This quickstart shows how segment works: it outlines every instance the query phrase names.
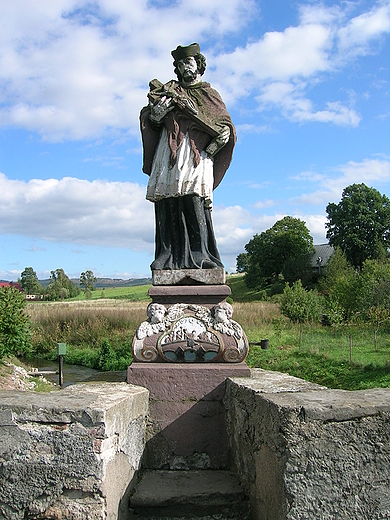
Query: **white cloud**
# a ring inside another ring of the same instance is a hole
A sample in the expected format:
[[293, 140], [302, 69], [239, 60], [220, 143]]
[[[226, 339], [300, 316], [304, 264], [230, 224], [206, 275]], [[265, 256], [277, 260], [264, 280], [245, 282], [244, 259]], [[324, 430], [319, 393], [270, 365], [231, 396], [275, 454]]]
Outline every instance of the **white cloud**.
[[153, 228], [154, 222], [152, 205], [145, 200], [145, 187], [126, 182], [89, 181], [66, 177], [60, 180], [53, 179], [45, 180], [33, 179], [28, 182], [10, 180], [0, 173], [0, 190], [5, 196], [0, 206], [0, 233], [28, 236], [52, 242], [69, 242], [81, 245], [94, 245], [129, 248], [133, 250], [153, 250], [154, 236]]
[[239, 30], [254, 8], [254, 0], [231, 0], [227, 5], [221, 0], [203, 2], [200, 10], [199, 0], [183, 0], [167, 7], [159, 8], [140, 0], [132, 0], [131, 2], [100, 0], [92, 4], [87, 1], [61, 0], [49, 4], [42, 0], [23, 1], [2, 5], [3, 28], [0, 36], [0, 125], [11, 125], [37, 131], [50, 140], [93, 138], [114, 130], [138, 134], [138, 116], [140, 107], [146, 103], [147, 86], [151, 73], [165, 81], [172, 75], [172, 59], [169, 52], [178, 44]]
[[366, 54], [383, 35], [390, 33], [390, 5], [387, 1], [386, 5], [373, 6], [370, 10], [352, 19], [351, 15], [352, 6], [346, 2], [343, 10], [338, 6], [328, 7], [321, 5], [306, 6], [300, 9], [300, 23], [295, 27], [288, 27], [283, 31], [266, 33], [258, 40], [237, 48], [232, 52], [215, 56], [216, 69], [213, 73], [213, 81], [217, 86], [229, 103], [238, 103], [241, 98], [254, 94], [261, 109], [276, 107], [290, 120], [298, 122], [315, 121], [340, 125], [357, 126], [361, 118], [352, 105], [353, 100], [346, 101], [332, 100], [326, 101], [324, 107], [316, 107], [308, 96], [312, 87], [328, 78], [330, 73], [340, 72], [353, 58]]
[[152, 75], [166, 82], [172, 75], [172, 60], [169, 52], [179, 43], [218, 41], [214, 50], [203, 46], [211, 64], [207, 74], [229, 104], [248, 96], [257, 96], [261, 109], [274, 105], [289, 119], [300, 122], [315, 121], [353, 126], [359, 124], [359, 116], [353, 107], [340, 100], [330, 100], [322, 107], [316, 107], [309, 98], [310, 89], [315, 82], [324, 80], [327, 73], [337, 71], [347, 59], [366, 54], [371, 48], [372, 43], [390, 32], [390, 6], [388, 2], [376, 4], [368, 11], [352, 18], [350, 3], [344, 8], [316, 5], [299, 8], [300, 20], [297, 26], [267, 33], [229, 53], [223, 52], [223, 38], [232, 33], [238, 33], [248, 22], [254, 20], [259, 10], [256, 0], [182, 0], [163, 6], [158, 2], [111, 0], [101, 0], [91, 3], [86, 0], [57, 0], [53, 2], [20, 0], [2, 3], [2, 29], [0, 36], [0, 125], [20, 127], [39, 132], [47, 140], [88, 139], [107, 134], [120, 133], [137, 136], [139, 108], [146, 102], [147, 85]]
[[353, 18], [347, 23], [345, 27], [341, 27], [337, 33], [340, 53], [345, 57], [346, 54], [353, 55], [363, 55], [369, 53], [372, 41], [376, 40], [385, 34], [390, 32], [390, 5], [387, 1], [384, 5], [379, 5], [375, 6], [369, 11]]
[[374, 183], [390, 183], [390, 161], [386, 159], [381, 160], [377, 159], [365, 159], [360, 162], [352, 161], [334, 168], [331, 174], [322, 174], [306, 172], [295, 178], [296, 180], [309, 181], [314, 182], [322, 188], [310, 193], [305, 193], [293, 200], [294, 204], [326, 207], [329, 202], [339, 202], [341, 198], [343, 189], [349, 185], [356, 183], [364, 183], [371, 187]]

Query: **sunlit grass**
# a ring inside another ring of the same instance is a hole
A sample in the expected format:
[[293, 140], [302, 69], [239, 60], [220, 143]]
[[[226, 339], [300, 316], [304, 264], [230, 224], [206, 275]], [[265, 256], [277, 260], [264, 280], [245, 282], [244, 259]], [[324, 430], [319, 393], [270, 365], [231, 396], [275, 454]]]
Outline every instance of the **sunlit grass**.
[[[373, 331], [365, 327], [341, 328], [337, 331], [320, 325], [309, 326], [304, 329], [301, 347], [299, 351], [299, 328], [281, 315], [278, 303], [268, 301], [234, 302], [234, 320], [241, 324], [246, 333], [250, 343], [259, 343], [263, 339], [269, 339], [269, 350], [262, 350], [259, 345], [251, 345], [247, 360], [248, 366], [284, 372], [320, 384], [333, 388], [358, 389], [390, 386], [390, 330], [379, 330], [377, 351], [375, 351]], [[67, 342], [67, 362], [96, 368], [103, 340], [108, 340], [117, 357], [119, 365], [125, 367], [131, 360], [131, 342], [137, 326], [146, 319], [146, 308], [149, 300], [140, 301], [102, 299], [55, 303], [36, 303], [27, 305], [27, 309], [32, 321], [34, 353], [47, 356], [56, 359], [56, 342]]]

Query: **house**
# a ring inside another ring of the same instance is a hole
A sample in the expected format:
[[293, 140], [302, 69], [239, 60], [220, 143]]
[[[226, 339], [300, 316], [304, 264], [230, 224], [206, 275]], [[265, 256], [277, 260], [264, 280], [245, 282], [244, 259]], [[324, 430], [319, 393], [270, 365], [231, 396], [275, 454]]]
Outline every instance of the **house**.
[[328, 263], [330, 258], [334, 252], [333, 246], [326, 244], [322, 244], [320, 245], [314, 245], [315, 252], [312, 255], [310, 261], [313, 272], [317, 273], [318, 275], [322, 274], [322, 270]]
[[4, 287], [5, 288], [9, 287], [17, 289], [19, 292], [23, 292], [23, 290], [20, 284], [16, 282], [14, 282], [0, 281], [0, 287]]

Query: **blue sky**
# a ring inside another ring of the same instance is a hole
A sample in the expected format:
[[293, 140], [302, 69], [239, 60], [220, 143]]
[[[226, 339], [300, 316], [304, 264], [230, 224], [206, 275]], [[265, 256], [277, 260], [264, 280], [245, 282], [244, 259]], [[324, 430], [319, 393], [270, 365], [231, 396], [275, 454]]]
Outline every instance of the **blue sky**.
[[142, 158], [138, 118], [140, 110], [147, 100], [148, 82], [155, 77], [164, 82], [173, 77], [171, 49], [197, 41], [208, 61], [204, 79], [220, 92], [236, 125], [238, 137], [232, 164], [214, 195], [213, 218], [218, 245], [226, 270], [233, 272], [236, 258], [253, 235], [267, 229], [286, 214], [304, 219], [316, 244], [325, 243], [326, 206], [330, 202], [338, 202], [346, 185], [363, 182], [390, 196], [390, 1], [238, 0], [99, 0], [95, 1], [75, 0], [3, 0], [0, 39], [0, 279], [16, 280], [25, 267], [32, 266], [40, 278], [47, 278], [52, 270], [62, 267], [71, 278], [90, 268], [96, 276], [122, 278], [149, 276], [154, 247], [153, 205], [145, 200], [147, 177], [141, 172]]

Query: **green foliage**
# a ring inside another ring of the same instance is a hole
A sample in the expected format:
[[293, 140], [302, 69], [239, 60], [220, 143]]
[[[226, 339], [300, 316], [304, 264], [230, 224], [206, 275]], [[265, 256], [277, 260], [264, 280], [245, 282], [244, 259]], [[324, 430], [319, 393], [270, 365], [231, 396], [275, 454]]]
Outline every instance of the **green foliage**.
[[310, 256], [314, 250], [313, 245], [313, 240], [305, 223], [299, 219], [291, 217], [286, 217], [276, 222], [273, 227], [264, 232], [255, 235], [245, 246], [247, 253], [247, 265], [245, 279], [248, 288], [261, 288], [273, 281], [277, 280], [281, 274], [286, 282], [293, 282], [299, 279], [305, 280], [309, 277], [310, 269]]
[[320, 283], [320, 290], [325, 293], [325, 304], [330, 320], [334, 319], [332, 324], [340, 323], [340, 313], [343, 321], [350, 322], [358, 310], [358, 274], [347, 261], [345, 253], [342, 252], [340, 248], [336, 248], [328, 263], [325, 277], [323, 277]]
[[29, 317], [25, 314], [24, 310], [26, 303], [24, 295], [17, 290], [9, 287], [0, 288], [0, 360], [5, 356], [21, 354], [29, 351], [31, 344], [30, 322]]
[[107, 339], [104, 339], [100, 350], [100, 355], [98, 365], [98, 369], [105, 371], [116, 370], [117, 363], [117, 359], [115, 353], [112, 349], [110, 343]]
[[47, 292], [51, 300], [63, 300], [69, 298], [75, 297], [80, 293], [80, 289], [74, 285], [74, 284], [65, 273], [63, 269], [57, 269], [53, 271], [52, 270], [50, 278], [51, 282], [47, 288]]
[[89, 270], [85, 271], [87, 272], [82, 272], [80, 275], [80, 280], [79, 278], [80, 285], [84, 290], [86, 294], [91, 292], [94, 291], [95, 287], [94, 286], [97, 281], [97, 279], [94, 275], [93, 271]]
[[281, 301], [281, 310], [282, 314], [289, 318], [294, 323], [303, 324], [309, 322], [318, 322], [320, 318], [320, 305], [319, 298], [316, 292], [313, 290], [307, 291], [302, 285], [301, 280], [297, 280], [292, 286], [286, 285], [284, 289]]
[[390, 200], [374, 188], [369, 188], [364, 183], [350, 185], [344, 189], [341, 200], [339, 204], [329, 203], [326, 209], [328, 214], [327, 231], [327, 237], [331, 245], [340, 247], [345, 252], [347, 260], [356, 268], [362, 268], [364, 261], [368, 259], [377, 259], [387, 254], [387, 246], [390, 235]]
[[246, 253], [241, 253], [237, 256], [236, 263], [236, 269], [237, 273], [243, 273], [247, 271], [248, 267], [248, 254]]
[[39, 282], [36, 273], [32, 267], [26, 267], [22, 273], [20, 277], [19, 282], [25, 293], [29, 294], [41, 294], [42, 291], [42, 287]]

